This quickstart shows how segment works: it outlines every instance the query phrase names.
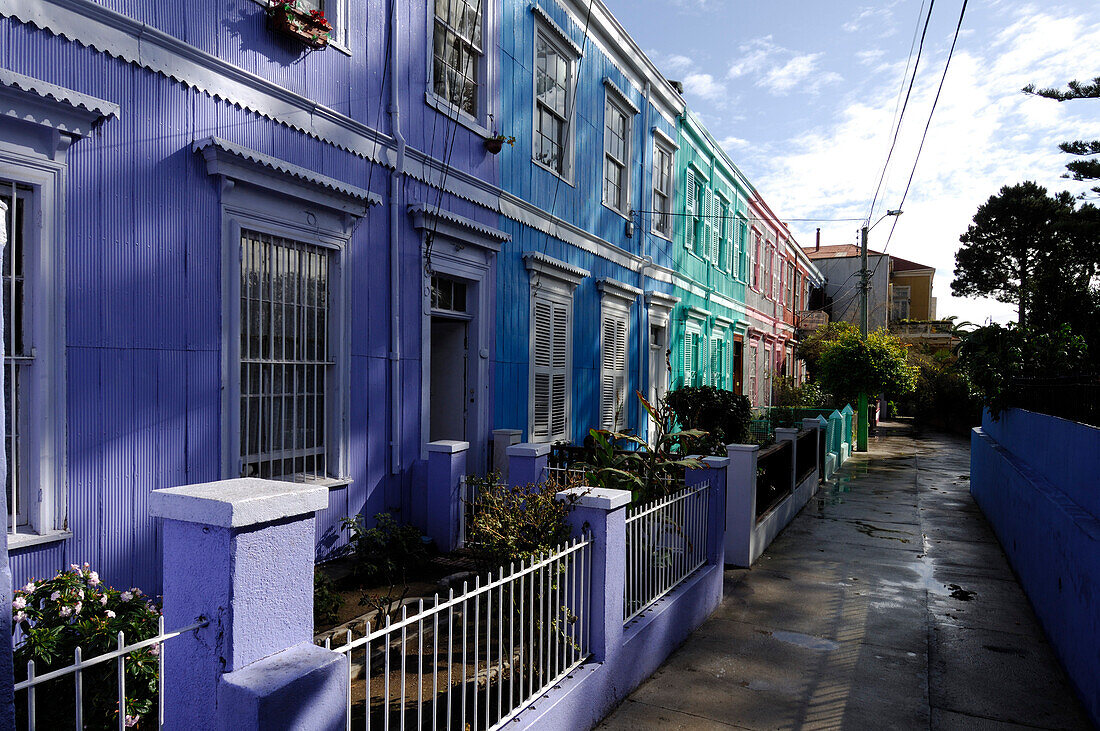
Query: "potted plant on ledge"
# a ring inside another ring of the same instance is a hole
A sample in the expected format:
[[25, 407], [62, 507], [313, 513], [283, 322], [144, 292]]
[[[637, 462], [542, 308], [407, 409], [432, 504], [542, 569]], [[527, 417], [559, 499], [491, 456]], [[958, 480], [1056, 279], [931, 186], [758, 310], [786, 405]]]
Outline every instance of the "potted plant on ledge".
[[275, 31], [296, 38], [312, 49], [324, 49], [329, 44], [332, 27], [321, 10], [308, 10], [301, 7], [297, 0], [270, 0], [267, 10], [268, 26]]
[[485, 143], [487, 151], [492, 154], [496, 155], [501, 151], [504, 144], [514, 145], [515, 141], [515, 137], [502, 134], [496, 134], [485, 139]]

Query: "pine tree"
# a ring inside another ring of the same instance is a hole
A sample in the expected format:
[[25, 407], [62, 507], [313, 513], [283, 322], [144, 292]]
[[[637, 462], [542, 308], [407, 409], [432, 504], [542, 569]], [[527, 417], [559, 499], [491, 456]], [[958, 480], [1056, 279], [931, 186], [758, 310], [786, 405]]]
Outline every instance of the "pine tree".
[[[1064, 177], [1079, 181], [1100, 180], [1100, 159], [1092, 156], [1100, 155], [1100, 140], [1075, 140], [1061, 143], [1059, 147], [1062, 152], [1081, 158], [1067, 163], [1066, 167], [1069, 172]], [[1075, 80], [1068, 83], [1066, 89], [1053, 88], [1037, 89], [1033, 83], [1021, 89], [1024, 93], [1062, 102], [1081, 99], [1100, 99], [1100, 77], [1096, 77], [1090, 82], [1080, 82]], [[1090, 189], [1095, 193], [1100, 194], [1100, 186]]]

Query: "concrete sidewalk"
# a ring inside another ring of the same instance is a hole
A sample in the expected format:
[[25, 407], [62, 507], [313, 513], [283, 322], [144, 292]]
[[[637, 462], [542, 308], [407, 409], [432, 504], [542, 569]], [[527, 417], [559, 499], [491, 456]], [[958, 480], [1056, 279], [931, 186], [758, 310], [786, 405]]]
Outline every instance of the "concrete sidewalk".
[[900, 425], [884, 424], [869, 453], [854, 456], [833, 486], [824, 487], [750, 570], [726, 570], [724, 605], [600, 727], [605, 729], [672, 728], [826, 729], [1089, 729], [1089, 724], [995, 538], [968, 492], [969, 444], [964, 439], [935, 435], [916, 436]]

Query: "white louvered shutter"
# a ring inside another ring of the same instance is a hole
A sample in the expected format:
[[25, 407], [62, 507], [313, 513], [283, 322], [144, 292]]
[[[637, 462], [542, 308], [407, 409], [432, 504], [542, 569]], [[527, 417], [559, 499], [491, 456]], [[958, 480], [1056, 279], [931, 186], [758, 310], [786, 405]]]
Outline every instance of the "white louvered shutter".
[[693, 385], [694, 371], [693, 355], [694, 351], [694, 347], [693, 340], [696, 334], [688, 330], [684, 335], [683, 346], [683, 361], [684, 383], [685, 386]]
[[614, 317], [605, 312], [602, 322], [600, 410], [600, 429], [614, 430], [615, 412], [615, 365], [616, 355], [615, 350], [616, 330]]
[[626, 374], [627, 326], [625, 319], [620, 319], [615, 324], [615, 372], [613, 381], [614, 415], [614, 428], [619, 431], [626, 427]]
[[533, 440], [548, 440], [551, 435], [551, 386], [553, 366], [553, 308], [551, 303], [537, 298], [534, 303], [534, 314], [532, 326], [534, 330], [533, 340], [534, 380], [533, 387], [534, 417]]
[[689, 250], [693, 250], [695, 246], [696, 202], [696, 178], [693, 170], [688, 169], [685, 178], [686, 217], [685, 228], [685, 245]]
[[568, 342], [570, 326], [569, 317], [569, 307], [560, 303], [553, 303], [553, 335], [552, 346], [553, 350], [550, 421], [552, 440], [568, 439], [568, 424], [571, 401], [568, 386], [569, 365], [568, 360]]
[[718, 217], [719, 215], [720, 207], [716, 196], [712, 192], [708, 194], [710, 213], [709, 224], [709, 257], [712, 265], [719, 266], [719, 255], [720, 249], [719, 242], [719, 238], [721, 234], [721, 221]]

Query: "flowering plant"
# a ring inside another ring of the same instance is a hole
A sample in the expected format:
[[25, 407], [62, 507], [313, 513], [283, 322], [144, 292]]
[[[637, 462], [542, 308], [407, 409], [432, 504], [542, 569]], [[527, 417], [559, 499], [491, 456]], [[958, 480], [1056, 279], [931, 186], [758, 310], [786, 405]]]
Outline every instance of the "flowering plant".
[[[16, 681], [26, 679], [28, 662], [33, 660], [36, 676], [74, 663], [74, 652], [79, 646], [83, 661], [116, 649], [120, 631], [128, 644], [155, 637], [159, 630], [160, 606], [136, 588], [120, 591], [105, 585], [86, 562], [82, 566], [75, 564], [50, 580], [33, 580], [14, 592], [12, 604], [13, 630], [20, 630], [21, 638], [14, 652]], [[126, 726], [142, 726], [145, 718], [152, 719], [150, 725], [156, 724], [159, 643], [127, 654], [125, 665], [126, 700], [124, 712]], [[117, 668], [115, 662], [104, 662], [82, 671], [85, 725], [90, 728], [105, 728], [118, 725]], [[50, 703], [37, 703], [36, 720], [45, 727], [59, 727], [70, 723], [75, 714], [71, 675], [38, 686], [38, 698], [51, 698]], [[20, 694], [18, 713], [26, 714], [26, 694]]]
[[277, 30], [298, 37], [312, 47], [321, 48], [327, 45], [333, 27], [320, 9], [306, 10], [300, 7], [297, 0], [271, 0], [267, 8], [267, 14], [272, 27]]

